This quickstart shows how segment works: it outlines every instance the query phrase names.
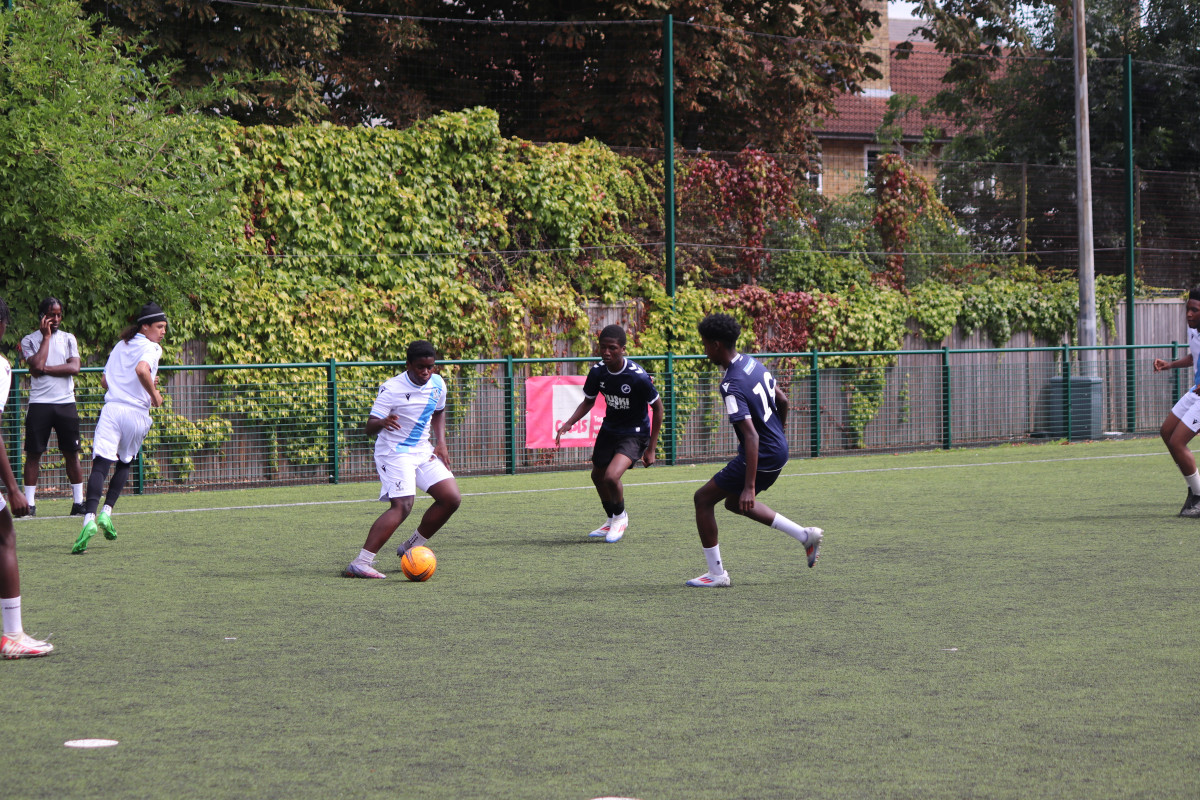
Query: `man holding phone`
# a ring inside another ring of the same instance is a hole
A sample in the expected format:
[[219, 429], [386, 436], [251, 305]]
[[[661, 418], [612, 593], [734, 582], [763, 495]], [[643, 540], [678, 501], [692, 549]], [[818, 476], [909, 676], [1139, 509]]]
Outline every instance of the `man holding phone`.
[[47, 297], [38, 306], [39, 329], [22, 338], [20, 350], [32, 378], [26, 419], [25, 442], [24, 491], [31, 518], [35, 513], [35, 500], [42, 456], [48, 448], [51, 430], [56, 431], [59, 449], [63, 453], [66, 474], [71, 485], [73, 500], [70, 515], [83, 515], [84, 486], [79, 456], [81, 449], [79, 418], [74, 390], [74, 376], [79, 374], [81, 362], [76, 337], [60, 329], [63, 317], [63, 305], [57, 298]]

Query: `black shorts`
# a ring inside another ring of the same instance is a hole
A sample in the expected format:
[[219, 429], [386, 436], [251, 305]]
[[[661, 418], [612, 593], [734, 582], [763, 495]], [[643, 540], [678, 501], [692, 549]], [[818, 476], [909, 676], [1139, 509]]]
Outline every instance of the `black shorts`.
[[[729, 496], [739, 496], [744, 488], [747, 468], [744, 456], [739, 454], [713, 477], [713, 482]], [[783, 469], [781, 468], [770, 471], [757, 470], [755, 478], [756, 495], [768, 490], [776, 481]]]
[[76, 453], [81, 451], [79, 414], [75, 403], [54, 404], [46, 403], [32, 403], [28, 406], [26, 418], [24, 452], [31, 456], [39, 456], [48, 449], [51, 430], [56, 432], [60, 451], [64, 453]]
[[592, 463], [598, 467], [607, 467], [616, 455], [625, 455], [634, 463], [638, 462], [643, 456], [649, 444], [649, 436], [627, 435], [619, 435], [608, 433], [602, 429], [597, 435], [592, 456]]

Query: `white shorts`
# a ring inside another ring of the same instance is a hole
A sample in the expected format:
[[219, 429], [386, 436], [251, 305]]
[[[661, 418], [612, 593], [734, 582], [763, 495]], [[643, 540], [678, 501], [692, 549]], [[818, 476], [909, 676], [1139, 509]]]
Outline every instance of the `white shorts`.
[[417, 489], [424, 491], [444, 480], [454, 478], [453, 474], [436, 455], [424, 454], [417, 456], [406, 454], [390, 454], [384, 458], [376, 455], [375, 461], [381, 484], [380, 501], [389, 501], [395, 498], [414, 497]]
[[135, 458], [152, 424], [149, 413], [138, 407], [120, 403], [106, 403], [102, 408], [94, 433], [93, 446], [93, 457], [98, 456], [113, 461], [128, 463]]

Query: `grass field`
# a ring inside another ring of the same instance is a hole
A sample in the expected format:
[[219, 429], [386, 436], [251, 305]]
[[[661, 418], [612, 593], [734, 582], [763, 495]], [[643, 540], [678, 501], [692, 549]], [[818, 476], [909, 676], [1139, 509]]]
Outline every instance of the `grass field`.
[[[40, 518], [17, 522], [26, 629], [53, 638], [57, 651], [45, 659], [0, 662], [0, 769], [9, 798], [638, 798], [1194, 798], [1200, 795], [1200, 652], [1197, 629], [1200, 523], [1176, 517], [1185, 486], [1157, 440], [794, 461], [763, 500], [792, 519], [827, 529], [821, 562], [809, 571], [800, 546], [784, 534], [719, 511], [723, 554], [734, 584], [729, 589], [689, 589], [682, 583], [705, 570], [692, 518], [691, 495], [714, 466], [639, 469], [626, 475], [631, 530], [618, 545], [586, 538], [601, 516], [585, 472], [462, 480], [463, 509], [431, 545], [440, 559], [437, 574], [424, 585], [404, 581], [392, 550], [380, 554], [386, 582], [339, 577], [379, 511], [373, 484], [123, 498], [117, 511], [118, 541], [96, 539], [83, 557], [67, 554], [79, 526], [63, 501], [39, 501]], [[119, 739], [117, 747], [75, 751], [63, 742], [83, 738]]]

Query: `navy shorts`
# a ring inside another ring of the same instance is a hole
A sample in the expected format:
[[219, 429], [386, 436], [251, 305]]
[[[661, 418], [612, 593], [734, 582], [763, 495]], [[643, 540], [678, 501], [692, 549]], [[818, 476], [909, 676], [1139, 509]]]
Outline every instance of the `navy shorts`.
[[79, 415], [75, 403], [54, 404], [50, 403], [29, 403], [26, 416], [24, 451], [29, 455], [38, 457], [48, 449], [51, 430], [56, 431], [59, 448], [63, 453], [81, 452]]
[[617, 435], [606, 432], [602, 429], [597, 435], [592, 456], [592, 463], [598, 467], [607, 467], [618, 454], [627, 456], [631, 462], [635, 463], [641, 460], [649, 444], [649, 436], [625, 435]]
[[[736, 496], [740, 495], [745, 486], [746, 464], [744, 456], [739, 454], [712, 478], [714, 483], [728, 495]], [[755, 483], [756, 495], [760, 494], [770, 488], [776, 481], [782, 471], [782, 467], [769, 471], [760, 470], [756, 472]]]

